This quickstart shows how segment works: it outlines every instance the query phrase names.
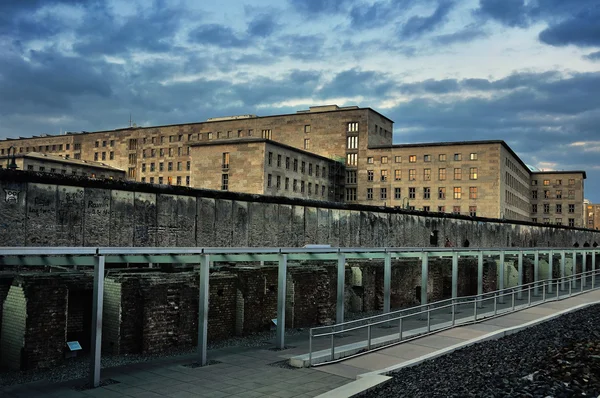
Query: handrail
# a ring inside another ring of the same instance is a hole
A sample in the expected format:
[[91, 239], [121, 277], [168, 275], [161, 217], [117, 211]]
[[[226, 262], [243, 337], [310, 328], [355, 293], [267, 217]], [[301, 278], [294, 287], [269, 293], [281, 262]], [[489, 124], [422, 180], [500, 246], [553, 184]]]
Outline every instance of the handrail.
[[[561, 300], [560, 285], [568, 282], [568, 298], [575, 294], [580, 294], [586, 291], [598, 289], [595, 285], [595, 275], [600, 274], [600, 270], [595, 269], [588, 271], [582, 272], [563, 277], [541, 280], [494, 291], [479, 295], [466, 296], [443, 300], [433, 303], [369, 317], [357, 320], [325, 326], [309, 328], [309, 367], [333, 362], [341, 360], [335, 358], [335, 351], [334, 336], [367, 328], [367, 339], [366, 348], [356, 353], [342, 358], [347, 359], [363, 354], [372, 350], [372, 337], [371, 328], [378, 326], [398, 322], [399, 326], [398, 340], [388, 344], [378, 345], [378, 349], [401, 343], [409, 340], [403, 339], [403, 320], [408, 318], [427, 314], [427, 323], [426, 332], [411, 337], [411, 339], [432, 333], [431, 322], [431, 312], [452, 308], [452, 315], [451, 326], [434, 329], [435, 333], [458, 325], [455, 319], [456, 306], [473, 304], [473, 319], [458, 323], [462, 325], [481, 321], [491, 316], [478, 317], [478, 305], [484, 301], [494, 299], [493, 317], [498, 315], [498, 299], [507, 296], [512, 296], [512, 305], [507, 309], [503, 310], [501, 314], [511, 313], [526, 306], [526, 308], [543, 303], [549, 300]], [[313, 338], [327, 337], [331, 339], [330, 360], [316, 364], [312, 364], [313, 352]], [[527, 303], [516, 306], [515, 296], [526, 291], [528, 295]], [[536, 288], [542, 288], [542, 301], [532, 302], [532, 291]], [[551, 286], [556, 286], [556, 294], [555, 298], [549, 298], [546, 294]], [[428, 308], [408, 314], [393, 316], [396, 314], [424, 307]], [[573, 284], [580, 280], [580, 292], [573, 293]], [[584, 279], [586, 283], [591, 275], [592, 283], [590, 289], [584, 289]], [[368, 323], [361, 325], [348, 327], [344, 326], [363, 321]], [[386, 317], [373, 323], [372, 319]], [[329, 332], [317, 333], [324, 329], [328, 328]], [[493, 296], [485, 298], [484, 296], [493, 294]], [[445, 302], [450, 304], [436, 305]]]

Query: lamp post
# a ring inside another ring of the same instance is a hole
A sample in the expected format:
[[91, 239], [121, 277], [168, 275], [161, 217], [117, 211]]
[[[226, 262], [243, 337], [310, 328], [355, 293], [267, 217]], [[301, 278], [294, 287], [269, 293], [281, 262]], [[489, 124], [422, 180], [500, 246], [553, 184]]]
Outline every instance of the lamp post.
[[[15, 146], [11, 146], [8, 150], [7, 169], [12, 170], [16, 170], [18, 167], [16, 163], [16, 148]], [[10, 154], [12, 148], [13, 152], [12, 159], [10, 155]]]

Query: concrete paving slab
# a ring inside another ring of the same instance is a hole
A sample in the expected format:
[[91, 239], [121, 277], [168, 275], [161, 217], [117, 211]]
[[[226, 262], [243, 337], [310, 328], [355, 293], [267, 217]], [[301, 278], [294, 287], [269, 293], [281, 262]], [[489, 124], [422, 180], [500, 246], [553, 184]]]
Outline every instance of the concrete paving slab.
[[411, 344], [428, 347], [439, 349], [444, 348], [460, 343], [464, 341], [464, 339], [460, 339], [446, 336], [443, 336], [439, 334], [427, 336], [417, 339], [411, 342]]
[[399, 358], [401, 362], [419, 357], [436, 351], [437, 349], [432, 347], [428, 347], [411, 343], [405, 343], [403, 344], [387, 348], [380, 351], [382, 353], [388, 356], [393, 356]]
[[346, 365], [354, 366], [355, 367], [370, 370], [376, 370], [391, 366], [398, 363], [398, 357], [386, 355], [382, 353], [378, 352], [373, 353], [368, 355], [368, 358], [357, 357], [342, 362]]
[[474, 337], [480, 336], [489, 332], [483, 331], [471, 328], [470, 326], [465, 326], [463, 327], [459, 327], [452, 329], [447, 330], [437, 333], [441, 336], [450, 337], [461, 340], [468, 340]]
[[346, 365], [342, 363], [338, 363], [336, 364], [321, 366], [317, 369], [320, 371], [328, 373], [346, 378], [354, 380], [358, 375], [369, 371], [368, 369], [355, 367], [354, 366]]

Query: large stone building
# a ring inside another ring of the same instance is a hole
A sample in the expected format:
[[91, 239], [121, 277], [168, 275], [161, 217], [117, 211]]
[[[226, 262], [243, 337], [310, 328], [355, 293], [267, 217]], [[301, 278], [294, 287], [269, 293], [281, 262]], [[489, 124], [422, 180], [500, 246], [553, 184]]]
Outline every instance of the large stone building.
[[[0, 156], [13, 146], [21, 153], [33, 151], [56, 154], [69, 158], [102, 162], [127, 171], [127, 178], [143, 182], [229, 190], [260, 194], [308, 197], [321, 200], [341, 200], [352, 203], [405, 207], [434, 212], [443, 212], [579, 226], [585, 226], [583, 207], [584, 171], [563, 173], [566, 194], [549, 202], [534, 197], [534, 181], [546, 181], [545, 177], [531, 171], [503, 140], [393, 145], [393, 121], [370, 108], [329, 106], [314, 106], [296, 113], [260, 117], [249, 115], [209, 119], [205, 122], [149, 127], [133, 127], [108, 131], [73, 133], [56, 136], [41, 136], [0, 141]], [[306, 162], [305, 172], [269, 164], [268, 154], [280, 155], [283, 163], [288, 158]], [[330, 178], [345, 169], [345, 179], [334, 183]], [[337, 171], [327, 174], [327, 181], [316, 173], [317, 163], [320, 170]], [[552, 214], [538, 211], [547, 203], [553, 210]], [[225, 154], [229, 154], [230, 169], [223, 169]], [[308, 168], [311, 163], [315, 166], [315, 175], [310, 175]], [[326, 192], [319, 196], [314, 191], [316, 185], [321, 193], [324, 185]], [[563, 217], [557, 211], [564, 207], [567, 216]], [[292, 186], [285, 190], [286, 178]], [[294, 179], [297, 183], [296, 192], [293, 188]], [[573, 204], [575, 213], [570, 213]]]
[[585, 209], [585, 213], [584, 218], [585, 216], [586, 224], [587, 228], [592, 229], [596, 229], [596, 230], [600, 229], [600, 204], [593, 204], [586, 200], [584, 203]]
[[586, 176], [585, 172], [581, 171], [548, 171], [544, 172], [533, 172], [531, 175], [531, 205], [532, 221], [547, 224], [551, 224], [586, 227], [587, 225], [583, 217], [584, 211], [584, 199], [583, 195], [584, 191], [584, 180]]

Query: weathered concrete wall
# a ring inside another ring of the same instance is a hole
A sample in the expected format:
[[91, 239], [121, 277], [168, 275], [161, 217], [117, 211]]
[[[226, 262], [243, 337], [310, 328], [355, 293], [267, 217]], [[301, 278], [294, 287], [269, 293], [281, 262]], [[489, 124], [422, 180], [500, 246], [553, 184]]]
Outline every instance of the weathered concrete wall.
[[[383, 208], [201, 190], [193, 190], [181, 187], [160, 187], [144, 184], [95, 181], [36, 174], [0, 172], [0, 227], [0, 238], [3, 246], [87, 246], [97, 245], [150, 247], [155, 246], [245, 247], [276, 246], [300, 247], [306, 244], [321, 243], [344, 247], [418, 247], [443, 246], [447, 237], [456, 247], [518, 247], [553, 247], [592, 246], [600, 243], [600, 231], [447, 215], [437, 215]], [[437, 244], [431, 244], [431, 234], [437, 234]]]

